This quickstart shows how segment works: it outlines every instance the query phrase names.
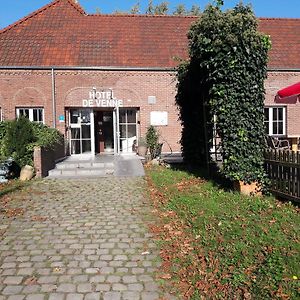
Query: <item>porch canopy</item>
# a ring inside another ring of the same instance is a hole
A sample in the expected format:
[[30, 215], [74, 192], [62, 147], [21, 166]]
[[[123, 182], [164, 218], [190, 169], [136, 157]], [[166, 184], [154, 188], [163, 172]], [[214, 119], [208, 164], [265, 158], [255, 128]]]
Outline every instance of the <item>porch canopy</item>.
[[278, 103], [288, 103], [292, 104], [296, 103], [298, 98], [300, 94], [300, 82], [297, 83], [292, 85], [284, 88], [278, 91], [276, 96], [275, 98], [275, 102]]

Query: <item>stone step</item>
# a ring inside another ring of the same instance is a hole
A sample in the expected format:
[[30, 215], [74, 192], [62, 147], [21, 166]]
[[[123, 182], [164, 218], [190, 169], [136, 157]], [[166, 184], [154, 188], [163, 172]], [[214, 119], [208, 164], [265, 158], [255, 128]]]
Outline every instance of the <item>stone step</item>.
[[68, 177], [92, 177], [113, 175], [114, 173], [114, 169], [112, 168], [77, 168], [59, 169], [55, 168], [57, 169], [50, 170], [48, 176], [49, 178]]
[[73, 169], [77, 168], [79, 169], [83, 169], [88, 168], [86, 169], [97, 168], [97, 169], [104, 168], [113, 168], [115, 164], [107, 162], [106, 163], [100, 162], [92, 162], [88, 161], [90, 162], [63, 162], [56, 164], [56, 169], [64, 170], [65, 169]]

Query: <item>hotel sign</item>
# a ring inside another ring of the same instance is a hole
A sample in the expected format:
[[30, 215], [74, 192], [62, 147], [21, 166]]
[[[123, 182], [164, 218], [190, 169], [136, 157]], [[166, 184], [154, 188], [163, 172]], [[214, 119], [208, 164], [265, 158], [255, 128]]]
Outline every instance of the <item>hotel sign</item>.
[[119, 100], [114, 97], [114, 93], [112, 89], [97, 91], [95, 87], [89, 92], [88, 97], [88, 99], [83, 99], [82, 102], [82, 106], [85, 107], [122, 107], [123, 105], [123, 100]]

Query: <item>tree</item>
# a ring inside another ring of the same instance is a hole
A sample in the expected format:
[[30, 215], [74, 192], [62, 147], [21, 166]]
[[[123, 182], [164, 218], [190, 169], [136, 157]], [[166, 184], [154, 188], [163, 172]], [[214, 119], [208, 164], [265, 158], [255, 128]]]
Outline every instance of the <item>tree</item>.
[[154, 9], [153, 0], [149, 0], [148, 5], [146, 10], [146, 14], [151, 15], [155, 14], [154, 13]]
[[184, 15], [187, 15], [187, 12], [184, 4], [179, 4], [175, 9], [173, 13], [173, 15], [182, 15], [180, 16]]
[[168, 13], [169, 8], [168, 6], [168, 2], [161, 2], [161, 3], [155, 6], [154, 10], [154, 14], [157, 15], [167, 15]]
[[256, 181], [262, 183], [265, 179], [263, 151], [264, 151], [264, 81], [267, 75], [268, 50], [270, 49], [270, 38], [258, 32], [258, 24], [251, 7], [239, 4], [233, 9], [223, 12], [220, 5], [207, 7], [197, 22], [192, 25], [188, 35], [190, 48], [189, 52], [190, 60], [178, 68], [178, 89], [176, 100], [180, 110], [180, 117], [183, 125], [182, 144], [183, 154], [186, 161], [192, 163], [211, 160], [209, 150], [211, 148], [212, 128], [216, 117], [216, 129], [221, 139], [221, 146], [223, 159], [222, 174], [230, 180], [240, 180], [248, 183]]
[[138, 2], [131, 8], [130, 13], [133, 14], [139, 14], [141, 12], [140, 9], [140, 2]]
[[197, 5], [192, 5], [191, 9], [189, 13], [189, 15], [194, 16], [199, 16], [201, 13], [200, 7]]

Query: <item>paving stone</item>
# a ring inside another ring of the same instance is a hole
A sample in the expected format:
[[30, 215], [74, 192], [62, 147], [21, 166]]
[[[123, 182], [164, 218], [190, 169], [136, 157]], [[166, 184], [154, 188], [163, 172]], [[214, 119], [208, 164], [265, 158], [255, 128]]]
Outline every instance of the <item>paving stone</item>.
[[144, 300], [157, 300], [159, 298], [159, 294], [156, 292], [143, 292], [141, 295], [141, 299]]
[[[88, 282], [88, 275], [76, 275], [72, 277], [72, 281], [73, 283], [77, 283]], [[91, 279], [90, 282], [93, 282]], [[94, 277], [96, 277], [95, 275]], [[103, 280], [104, 282], [104, 279]]]
[[9, 285], [17, 285], [21, 283], [23, 279], [23, 277], [21, 276], [7, 276], [3, 281], [4, 284]]
[[54, 283], [56, 282], [58, 277], [56, 276], [41, 276], [40, 278], [39, 276], [38, 283], [41, 284], [45, 284]]
[[[93, 276], [90, 278], [90, 282], [93, 283], [101, 283], [105, 282], [105, 276], [101, 275], [95, 275], [97, 276]], [[75, 278], [74, 276], [74, 280], [75, 282]]]
[[106, 280], [107, 282], [112, 283], [116, 283], [121, 281], [121, 277], [116, 275], [109, 275]]
[[2, 294], [5, 295], [10, 295], [19, 294], [21, 291], [23, 287], [24, 286], [16, 285], [18, 286], [14, 285], [12, 286], [7, 286], [3, 289]]
[[[23, 207], [29, 205], [30, 209], [25, 210], [24, 218], [4, 219], [5, 227], [5, 237], [0, 242], [0, 275], [5, 285], [0, 284], [0, 300], [16, 300], [37, 299], [41, 297], [50, 300], [82, 299], [86, 300], [121, 299], [158, 299], [160, 289], [154, 280], [156, 271], [159, 266], [158, 257], [159, 252], [152, 240], [153, 235], [148, 232], [142, 218], [147, 208], [142, 188], [136, 188], [144, 185], [144, 181], [136, 178], [115, 178], [111, 177], [85, 180], [48, 180], [33, 182], [29, 188], [40, 192], [37, 193], [23, 193], [21, 202], [17, 206]], [[32, 216], [44, 216], [48, 219], [44, 222], [31, 221]], [[24, 284], [30, 277], [37, 278], [37, 284], [28, 285]], [[151, 254], [147, 255], [141, 255], [145, 243]]]
[[[8, 297], [7, 300], [21, 300], [25, 299], [25, 295], [12, 295]], [[3, 296], [3, 299], [0, 295], [0, 300], [5, 299]]]
[[85, 295], [84, 300], [100, 300], [100, 293], [89, 293]]
[[64, 284], [59, 284], [57, 290], [57, 292], [74, 293], [76, 292], [76, 286], [75, 284], [67, 283], [62, 283]]
[[72, 294], [67, 294], [66, 299], [67, 300], [82, 300], [84, 299], [84, 295], [82, 294], [74, 293], [70, 293]]
[[110, 291], [111, 287], [111, 285], [106, 283], [102, 283], [104, 284], [97, 284], [96, 287], [95, 291], [101, 292], [104, 291]]
[[81, 283], [77, 285], [77, 289], [78, 293], [85, 293], [92, 292], [92, 284], [88, 283]]
[[19, 268], [17, 274], [18, 275], [32, 275], [35, 269], [33, 268]]
[[123, 292], [122, 295], [122, 299], [125, 300], [139, 300], [140, 298], [140, 292], [126, 291], [127, 292]]
[[159, 288], [158, 284], [153, 281], [148, 281], [150, 282], [145, 282], [144, 284], [145, 288], [145, 291], [155, 292], [155, 291], [159, 290]]
[[130, 283], [132, 284], [128, 284], [128, 290], [133, 291], [142, 291], [144, 288], [143, 284], [139, 283]]
[[120, 300], [121, 298], [121, 293], [119, 292], [106, 292], [105, 294], [104, 292], [103, 299], [106, 300]]
[[39, 292], [40, 288], [40, 286], [38, 285], [27, 285], [29, 286], [25, 286], [22, 292], [22, 293], [27, 294], [34, 294]]
[[122, 279], [123, 283], [136, 283], [137, 281], [137, 276], [133, 275], [125, 275], [127, 276], [123, 276]]
[[63, 300], [65, 299], [65, 295], [60, 293], [50, 293], [49, 295], [49, 299], [47, 300]]
[[42, 285], [41, 286], [41, 292], [46, 293], [52, 292], [56, 291], [57, 287], [57, 285], [55, 284], [44, 284]]
[[31, 294], [33, 295], [28, 295], [26, 298], [26, 300], [44, 300], [46, 296], [47, 295], [41, 294]]
[[124, 284], [118, 283], [114, 283], [112, 286], [112, 290], [115, 291], [124, 291], [128, 290], [128, 286]]

